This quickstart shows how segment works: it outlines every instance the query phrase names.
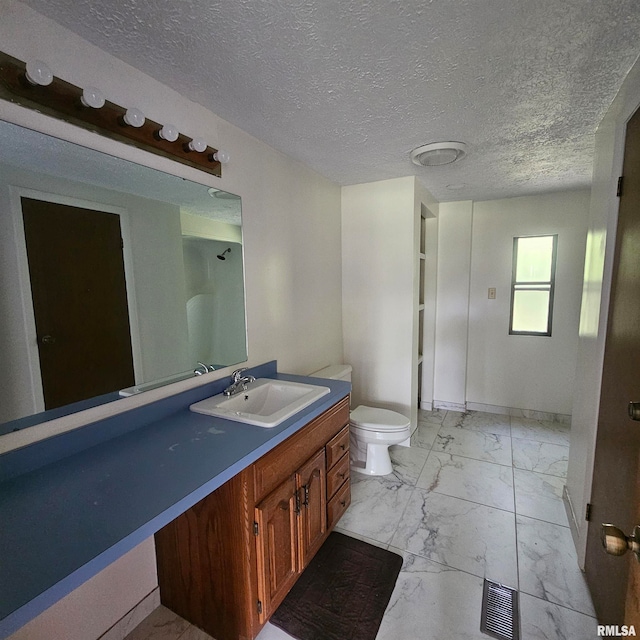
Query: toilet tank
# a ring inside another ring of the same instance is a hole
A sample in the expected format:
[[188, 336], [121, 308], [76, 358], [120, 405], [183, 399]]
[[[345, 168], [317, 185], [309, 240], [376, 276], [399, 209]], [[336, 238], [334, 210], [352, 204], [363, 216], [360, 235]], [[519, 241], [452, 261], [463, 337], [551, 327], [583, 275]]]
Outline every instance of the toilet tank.
[[309, 375], [312, 377], [316, 377], [328, 379], [341, 380], [351, 382], [351, 375], [352, 369], [351, 365], [341, 364], [331, 365]]

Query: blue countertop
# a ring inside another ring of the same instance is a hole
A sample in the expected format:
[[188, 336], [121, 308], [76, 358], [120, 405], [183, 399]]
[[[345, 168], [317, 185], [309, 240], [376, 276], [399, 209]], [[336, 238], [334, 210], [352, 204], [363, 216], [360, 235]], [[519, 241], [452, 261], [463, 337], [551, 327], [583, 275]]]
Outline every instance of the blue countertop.
[[351, 392], [347, 382], [278, 374], [274, 361], [250, 370], [253, 375], [329, 386], [330, 393], [276, 427], [267, 429], [194, 413], [187, 409], [193, 402], [220, 393], [229, 379], [220, 380], [1, 456], [0, 513], [0, 639], [6, 637], [154, 533]]

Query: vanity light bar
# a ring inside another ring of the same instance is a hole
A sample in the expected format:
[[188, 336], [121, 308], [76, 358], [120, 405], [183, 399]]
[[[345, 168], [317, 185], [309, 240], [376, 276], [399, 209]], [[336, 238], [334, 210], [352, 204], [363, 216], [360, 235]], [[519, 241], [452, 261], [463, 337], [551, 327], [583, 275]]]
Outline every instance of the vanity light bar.
[[220, 177], [222, 173], [222, 163], [228, 160], [228, 153], [208, 146], [203, 138], [192, 138], [178, 132], [175, 126], [169, 124], [163, 125], [146, 118], [139, 109], [132, 108], [126, 109], [105, 99], [98, 89], [91, 87], [84, 90], [54, 76], [44, 75], [48, 69], [45, 64], [38, 61], [27, 70], [25, 63], [0, 51], [0, 98], [41, 112], [91, 131]]

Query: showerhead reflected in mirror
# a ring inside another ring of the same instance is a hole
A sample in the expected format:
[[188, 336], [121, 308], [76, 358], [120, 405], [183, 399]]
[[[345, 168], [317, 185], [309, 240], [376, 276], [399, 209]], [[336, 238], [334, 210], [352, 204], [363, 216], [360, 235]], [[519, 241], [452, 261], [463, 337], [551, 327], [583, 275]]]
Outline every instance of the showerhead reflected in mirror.
[[[4, 231], [0, 238], [3, 265], [0, 281], [0, 423], [47, 411], [43, 419], [117, 399], [119, 390], [129, 386], [129, 393], [160, 386], [192, 375], [198, 361], [219, 369], [247, 359], [244, 300], [241, 202], [238, 196], [211, 198], [209, 187], [0, 121], [0, 214]], [[119, 350], [127, 375], [114, 373], [115, 352]], [[116, 301], [106, 302], [106, 293], [121, 287]], [[117, 339], [113, 331], [116, 315], [122, 328]], [[51, 299], [61, 302], [58, 310], [51, 309]], [[45, 278], [44, 284], [35, 282], [37, 272]], [[24, 424], [36, 423], [40, 418], [29, 418]], [[90, 337], [79, 336], [87, 329]], [[86, 358], [70, 359], [69, 354]]]

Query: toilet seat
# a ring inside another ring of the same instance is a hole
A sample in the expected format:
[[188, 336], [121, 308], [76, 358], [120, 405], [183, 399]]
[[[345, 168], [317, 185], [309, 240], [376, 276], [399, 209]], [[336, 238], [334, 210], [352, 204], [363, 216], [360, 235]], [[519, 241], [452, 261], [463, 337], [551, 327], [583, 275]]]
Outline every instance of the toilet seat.
[[396, 432], [406, 430], [410, 425], [410, 421], [404, 416], [396, 412], [390, 410], [365, 406], [359, 406], [350, 413], [350, 423], [355, 427], [364, 430], [382, 432]]

